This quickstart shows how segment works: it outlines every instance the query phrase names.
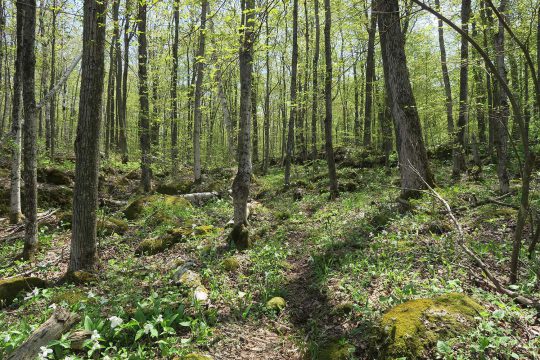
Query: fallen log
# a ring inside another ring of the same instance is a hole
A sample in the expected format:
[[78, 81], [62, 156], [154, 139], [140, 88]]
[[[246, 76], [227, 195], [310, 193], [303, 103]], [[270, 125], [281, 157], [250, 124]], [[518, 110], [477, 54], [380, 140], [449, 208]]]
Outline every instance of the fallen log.
[[62, 308], [58, 308], [49, 319], [30, 335], [30, 337], [18, 348], [8, 356], [7, 360], [32, 360], [36, 358], [40, 352], [42, 347], [46, 346], [51, 342], [60, 338], [63, 334], [71, 329], [80, 319], [79, 315], [70, 312]]
[[203, 205], [208, 202], [215, 199], [218, 199], [219, 195], [217, 192], [206, 192], [202, 193], [196, 193], [181, 195], [179, 196], [189, 201], [192, 205], [196, 206], [200, 206]]

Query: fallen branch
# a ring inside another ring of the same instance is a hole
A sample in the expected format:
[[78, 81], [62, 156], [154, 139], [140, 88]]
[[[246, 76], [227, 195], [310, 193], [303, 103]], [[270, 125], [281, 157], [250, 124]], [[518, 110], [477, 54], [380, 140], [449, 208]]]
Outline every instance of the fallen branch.
[[54, 86], [41, 100], [37, 105], [35, 109], [41, 109], [59, 90], [67, 80], [79, 62], [82, 58], [82, 53], [77, 56], [66, 70], [62, 77]]
[[40, 352], [41, 347], [46, 346], [52, 341], [59, 339], [63, 334], [71, 329], [80, 319], [79, 315], [70, 312], [62, 308], [60, 308], [55, 311], [51, 317], [36, 330], [31, 335], [23, 344], [7, 357], [7, 360], [32, 360], [36, 358]]
[[207, 192], [203, 193], [196, 193], [181, 195], [181, 197], [187, 200], [193, 205], [198, 206], [202, 205], [207, 202], [218, 198], [219, 194], [216, 192]]
[[[13, 235], [24, 230], [25, 226], [24, 221], [22, 224], [14, 226], [11, 230], [8, 231], [6, 235], [0, 238], [1, 241], [5, 241], [16, 238], [19, 236], [17, 235]], [[38, 223], [42, 222], [52, 217], [59, 209], [53, 209], [44, 213], [38, 214], [38, 220], [37, 218]]]
[[420, 178], [424, 183], [432, 195], [442, 203], [455, 226], [458, 232], [458, 240], [457, 242], [459, 246], [473, 261], [482, 271], [491, 282], [490, 286], [499, 293], [504, 294], [512, 298], [517, 303], [524, 306], [536, 308], [536, 309], [540, 310], [540, 302], [523, 296], [511, 290], [504, 287], [501, 282], [489, 269], [479, 256], [474, 253], [474, 251], [467, 247], [465, 240], [465, 236], [461, 225], [453, 213], [449, 204], [436, 190], [427, 183], [416, 169], [410, 164], [412, 169]]

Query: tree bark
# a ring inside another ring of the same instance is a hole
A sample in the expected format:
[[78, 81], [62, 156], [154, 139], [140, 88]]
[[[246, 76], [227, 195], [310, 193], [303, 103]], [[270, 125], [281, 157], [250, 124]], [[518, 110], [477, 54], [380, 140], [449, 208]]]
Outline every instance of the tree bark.
[[371, 6], [372, 10], [368, 32], [368, 49], [366, 65], [365, 102], [364, 104], [365, 110], [363, 136], [363, 144], [366, 148], [371, 146], [371, 127], [373, 120], [373, 105], [374, 101], [373, 90], [373, 84], [375, 80], [375, 37], [377, 29], [377, 17], [374, 16], [373, 9], [375, 9], [377, 0], [371, 0]]
[[252, 92], [253, 48], [255, 39], [254, 28], [253, 30], [255, 15], [255, 0], [246, 0], [242, 2], [242, 17], [241, 44], [239, 56], [240, 70], [240, 117], [238, 143], [238, 170], [232, 186], [234, 213], [234, 228], [231, 234], [237, 248], [242, 249], [249, 247], [249, 234], [245, 228], [248, 222], [248, 213], [247, 204], [249, 196], [251, 176], [252, 172], [250, 130], [251, 132], [251, 115], [252, 105], [251, 100]]
[[35, 92], [35, 65], [36, 61], [35, 50], [36, 6], [36, 0], [22, 0], [17, 2], [17, 10], [22, 12], [22, 20], [23, 24], [22, 33], [22, 50], [21, 54], [23, 107], [24, 111], [23, 140], [24, 144], [23, 159], [24, 166], [23, 171], [24, 175], [25, 191], [24, 212], [26, 220], [25, 227], [25, 240], [23, 254], [23, 259], [28, 260], [33, 260], [38, 248], [37, 219], [37, 126]]
[[202, 115], [201, 103], [202, 97], [202, 90], [204, 71], [205, 41], [206, 41], [206, 21], [208, 4], [208, 0], [202, 0], [201, 13], [200, 33], [199, 38], [199, 45], [195, 67], [196, 79], [194, 93], [194, 119], [193, 134], [194, 156], [194, 180], [198, 183], [201, 179], [201, 148], [200, 143], [201, 139]]
[[[56, 75], [56, 43], [57, 21], [57, 11], [56, 0], [53, 0], [52, 7], [52, 30], [51, 47], [51, 64], [50, 79], [49, 92], [54, 88]], [[50, 131], [49, 154], [50, 159], [54, 160], [55, 151], [56, 145], [56, 94], [53, 94], [50, 99], [50, 101], [48, 104], [50, 107], [49, 115]]]
[[313, 77], [312, 81], [313, 81], [312, 109], [311, 128], [312, 147], [311, 151], [313, 160], [317, 159], [317, 124], [319, 95], [318, 92], [319, 88], [318, 81], [318, 72], [320, 52], [320, 27], [319, 4], [319, 0], [314, 0], [315, 24], [315, 46], [313, 58], [313, 67], [312, 71]]
[[24, 19], [22, 11], [17, 10], [16, 17], [16, 55], [13, 82], [12, 115], [12, 123], [11, 134], [12, 140], [11, 159], [12, 157], [11, 170], [10, 207], [10, 224], [17, 224], [21, 222], [23, 218], [21, 210], [21, 170], [22, 126], [23, 119], [21, 115], [22, 83], [22, 76], [23, 48], [22, 39], [23, 23]]
[[147, 37], [147, 5], [146, 0], [140, 0], [138, 8], [138, 39], [139, 44], [138, 51], [139, 65], [138, 69], [139, 83], [139, 103], [140, 109], [139, 116], [140, 136], [141, 160], [141, 184], [143, 191], [147, 193], [151, 191], [151, 154], [150, 131], [149, 101], [148, 76], [148, 60]]
[[[453, 160], [453, 175], [458, 176], [466, 170], [465, 151], [466, 153], [465, 135], [468, 119], [468, 77], [469, 45], [466, 39], [462, 35], [461, 40], [461, 49], [460, 58], [461, 62], [460, 73], [460, 104], [454, 149]], [[461, 17], [461, 27], [463, 32], [468, 34], [469, 24], [471, 13], [471, 0], [462, 0]]]
[[404, 39], [399, 20], [399, 6], [397, 0], [391, 0], [387, 1], [379, 0], [377, 6], [379, 28], [387, 90], [390, 100], [391, 107], [396, 129], [396, 137], [400, 167], [402, 192], [401, 196], [406, 199], [418, 195], [418, 190], [426, 189], [426, 184], [433, 184], [433, 179], [428, 162], [427, 155], [422, 136], [422, 131], [408, 71], [404, 45]]
[[125, 5], [125, 9], [124, 40], [124, 56], [122, 80], [122, 92], [121, 109], [118, 110], [120, 115], [119, 122], [120, 127], [119, 134], [119, 145], [123, 163], [126, 164], [129, 160], [128, 154], [127, 133], [127, 101], [128, 91], [127, 85], [129, 65], [129, 51], [131, 35], [129, 33], [130, 25], [129, 16], [130, 18], [131, 0], [126, 0]]
[[97, 255], [96, 226], [96, 214], [98, 203], [99, 147], [100, 139], [102, 98], [104, 87], [105, 26], [106, 16], [106, 1], [85, 0], [83, 14], [83, 55], [81, 68], [82, 73], [79, 108], [79, 117], [75, 147], [76, 164], [75, 169], [75, 183], [73, 201], [72, 235], [70, 261], [68, 271], [91, 270], [95, 267]]
[[288, 133], [286, 146], [285, 163], [285, 186], [290, 186], [290, 176], [294, 142], [294, 127], [297, 114], [297, 83], [298, 61], [298, 0], [293, 0], [293, 34], [291, 74], [290, 99], [291, 108], [290, 111], [288, 125]]
[[174, 21], [174, 37], [172, 49], [172, 58], [171, 95], [171, 108], [172, 106], [171, 115], [171, 158], [173, 174], [177, 174], [178, 170], [178, 156], [179, 152], [178, 145], [178, 95], [177, 90], [179, 58], [178, 52], [179, 40], [179, 2], [175, 2], [173, 15]]
[[266, 39], [265, 37], [266, 53], [265, 59], [266, 67], [265, 96], [264, 111], [264, 135], [263, 139], [264, 145], [263, 164], [262, 171], [263, 169], [263, 174], [267, 174], [269, 166], [270, 160], [270, 95], [271, 79], [270, 56], [270, 43], [269, 41], [270, 33], [268, 21], [268, 15], [265, 21]]
[[333, 199], [337, 198], [338, 194], [338, 184], [337, 179], [333, 145], [332, 130], [332, 81], [333, 77], [332, 56], [331, 33], [332, 20], [331, 15], [331, 0], [324, 0], [325, 12], [325, 25], [324, 30], [325, 52], [326, 69], [325, 74], [325, 149], [326, 157], [329, 173], [329, 182], [330, 198]]

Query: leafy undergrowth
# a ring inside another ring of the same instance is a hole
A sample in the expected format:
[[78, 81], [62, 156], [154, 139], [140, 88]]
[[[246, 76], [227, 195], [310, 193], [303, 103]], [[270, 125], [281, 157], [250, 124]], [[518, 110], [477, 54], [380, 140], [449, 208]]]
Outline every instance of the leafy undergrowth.
[[[387, 174], [384, 169], [339, 169], [341, 195], [337, 201], [329, 202], [324, 162], [296, 167], [293, 173], [295, 181], [289, 190], [282, 187], [282, 171], [274, 169], [267, 175], [254, 178], [250, 225], [254, 248], [239, 254], [229, 247], [227, 225], [232, 213], [232, 203], [226, 196], [200, 207], [167, 202], [161, 198], [144, 207], [139, 217], [129, 223], [129, 230], [123, 235], [99, 236], [100, 265], [96, 281], [76, 287], [72, 285], [53, 286], [20, 295], [14, 304], [0, 312], [0, 359], [12, 351], [59, 306], [67, 307], [81, 316], [81, 321], [72, 332], [83, 328], [91, 333], [82, 351], [70, 350], [69, 333], [48, 347], [53, 351], [42, 354], [51, 358], [181, 359], [191, 354], [209, 355], [216, 359], [362, 359], [383, 358], [389, 341], [381, 323], [381, 316], [397, 305], [413, 299], [429, 299], [451, 293], [465, 293], [482, 306], [473, 326], [435, 341], [417, 355], [424, 358], [471, 359], [540, 358], [538, 353], [540, 328], [535, 311], [517, 306], [507, 297], [495, 294], [486, 287], [481, 274], [455, 244], [456, 233], [439, 203], [427, 194], [412, 203], [414, 209], [402, 215], [395, 206], [397, 173]], [[512, 207], [490, 204], [475, 207], [473, 201], [496, 197], [496, 175], [493, 168], [485, 168], [482, 181], [465, 179], [457, 183], [450, 183], [448, 164], [440, 163], [435, 165], [438, 190], [450, 203], [463, 226], [469, 244], [501, 279], [506, 281], [515, 211]], [[52, 282], [61, 278], [68, 260], [70, 231], [61, 223], [52, 221], [40, 227], [40, 254], [35, 265], [13, 260], [23, 246], [20, 239], [5, 240], [0, 249], [0, 274], [2, 278], [23, 274], [39, 276]], [[539, 297], [537, 266], [524, 251], [519, 284], [514, 289], [532, 297]], [[153, 255], [135, 253], [142, 240], [168, 238], [172, 230], [182, 236]], [[120, 171], [107, 175], [111, 184], [123, 184], [122, 192], [111, 186], [111, 192], [135, 195], [136, 180], [127, 181]], [[285, 308], [268, 306], [268, 301], [278, 296], [286, 301]], [[100, 216], [122, 217], [121, 210], [101, 209]], [[508, 204], [517, 204], [517, 196], [504, 199]], [[193, 275], [194, 285], [185, 282], [186, 274]]]

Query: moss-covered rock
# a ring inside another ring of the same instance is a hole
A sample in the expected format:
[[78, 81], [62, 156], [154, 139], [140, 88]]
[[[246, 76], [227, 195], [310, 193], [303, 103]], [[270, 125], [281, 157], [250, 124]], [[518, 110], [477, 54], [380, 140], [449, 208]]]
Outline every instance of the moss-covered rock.
[[351, 358], [356, 348], [344, 340], [336, 340], [330, 341], [322, 345], [318, 352], [317, 360], [346, 360]]
[[82, 285], [96, 282], [98, 279], [96, 275], [94, 273], [86, 271], [80, 270], [81, 271], [76, 271], [67, 273], [64, 278], [64, 282], [70, 283], [78, 285]]
[[29, 291], [35, 288], [43, 288], [47, 286], [47, 282], [41, 279], [34, 277], [17, 277], [9, 279], [0, 280], [0, 308], [5, 306], [9, 306], [17, 296], [19, 294], [24, 291]]
[[163, 252], [168, 249], [174, 244], [169, 236], [162, 238], [152, 238], [143, 240], [138, 246], [135, 251], [135, 255], [154, 255]]
[[50, 302], [57, 304], [67, 303], [70, 306], [86, 301], [88, 297], [85, 291], [78, 289], [69, 289], [69, 290], [53, 295]]
[[195, 227], [193, 233], [198, 236], [204, 236], [212, 233], [215, 231], [215, 227], [211, 225], [203, 225]]
[[286, 306], [286, 300], [281, 297], [275, 297], [266, 302], [266, 307], [267, 309], [275, 311], [279, 311], [283, 310]]
[[194, 289], [202, 285], [202, 281], [200, 275], [194, 271], [185, 269], [181, 269], [176, 275], [177, 279], [177, 283], [178, 285], [183, 286], [187, 288]]
[[213, 360], [212, 356], [195, 353], [192, 353], [187, 355], [186, 355], [181, 358], [183, 360]]
[[240, 268], [240, 264], [237, 258], [233, 256], [224, 259], [223, 263], [223, 267], [226, 271], [230, 272], [234, 272], [238, 270]]
[[186, 194], [190, 192], [193, 184], [190, 180], [185, 180], [183, 181], [167, 183], [164, 183], [157, 186], [156, 191], [157, 193], [165, 195], [173, 195]]
[[117, 234], [121, 235], [125, 234], [128, 230], [129, 226], [127, 222], [121, 219], [111, 217], [103, 219], [98, 219], [97, 226], [98, 232], [106, 236], [110, 236], [113, 234]]
[[40, 168], [38, 171], [38, 182], [45, 183], [55, 185], [72, 186], [73, 184], [72, 178], [65, 172], [59, 169], [55, 168]]
[[432, 299], [421, 299], [408, 301], [393, 308], [384, 314], [381, 320], [385, 341], [385, 354], [387, 358], [404, 357], [415, 359], [421, 357], [424, 351], [435, 344], [439, 340], [443, 340], [462, 333], [473, 325], [475, 318], [484, 308], [466, 295], [457, 293], [451, 293]]
[[72, 206], [73, 190], [66, 186], [43, 185], [39, 187], [38, 194], [38, 204], [57, 208], [66, 209]]

